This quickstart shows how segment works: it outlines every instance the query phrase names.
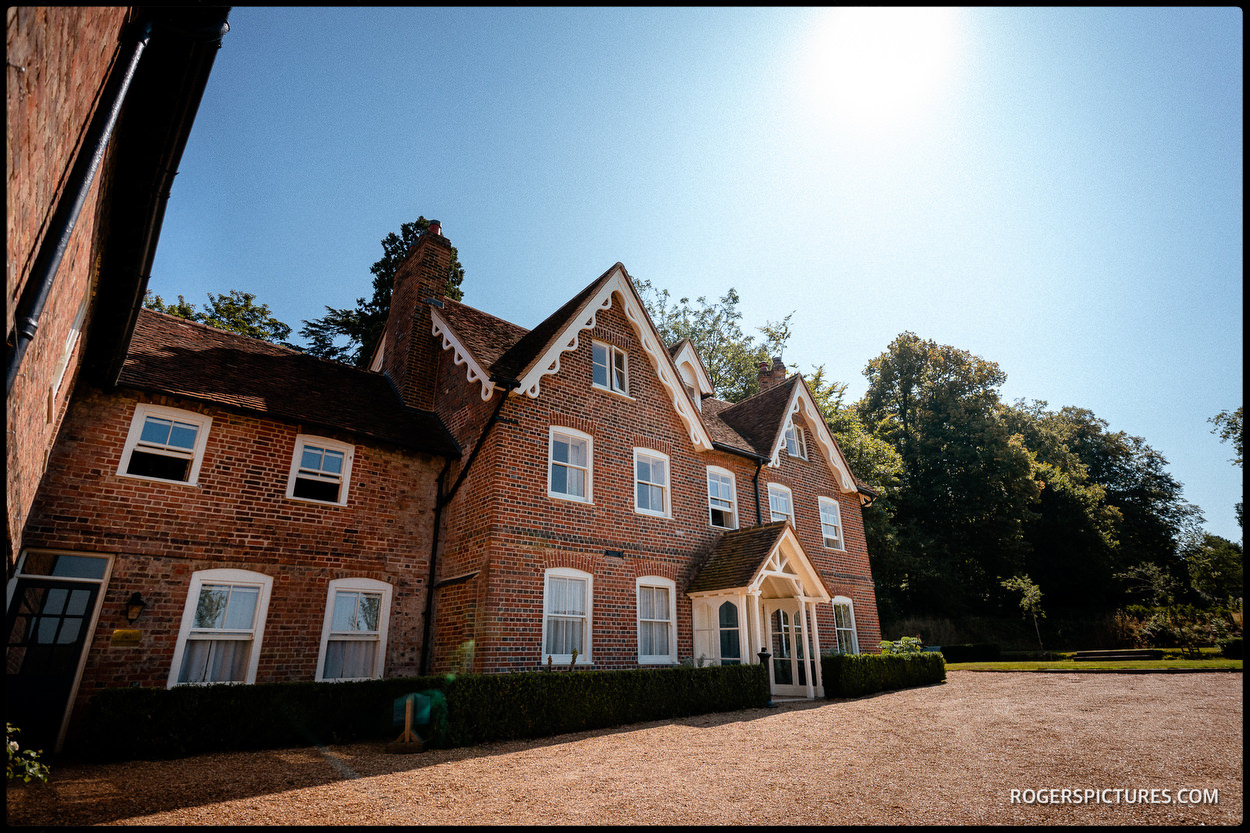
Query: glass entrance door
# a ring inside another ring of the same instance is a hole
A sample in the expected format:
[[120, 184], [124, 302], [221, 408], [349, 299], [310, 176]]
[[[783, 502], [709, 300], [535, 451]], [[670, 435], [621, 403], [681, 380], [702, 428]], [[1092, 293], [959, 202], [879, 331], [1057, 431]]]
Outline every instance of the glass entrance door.
[[54, 751], [77, 684], [82, 657], [96, 618], [98, 599], [108, 565], [107, 558], [45, 553], [28, 553], [10, 594], [6, 622], [6, 718], [22, 729], [21, 742], [25, 747]]
[[782, 601], [768, 605], [769, 643], [771, 652], [773, 693], [803, 696], [807, 695], [808, 674], [807, 651], [803, 638], [798, 601]]

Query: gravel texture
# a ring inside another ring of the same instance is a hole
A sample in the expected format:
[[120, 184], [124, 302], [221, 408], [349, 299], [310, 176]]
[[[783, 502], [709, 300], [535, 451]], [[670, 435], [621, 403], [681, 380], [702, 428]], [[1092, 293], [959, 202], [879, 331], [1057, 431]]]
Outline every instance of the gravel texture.
[[[1242, 674], [1093, 674], [956, 672], [944, 684], [847, 700], [780, 703], [776, 708], [739, 711], [526, 741], [408, 755], [387, 755], [379, 743], [206, 755], [175, 761], [96, 765], [60, 762], [47, 785], [10, 785], [5, 799], [9, 824], [44, 825], [91, 824], [683, 824], [1240, 824], [1243, 819]], [[1012, 803], [1011, 790], [1099, 790], [1108, 803]], [[1218, 803], [1178, 804], [1178, 790], [1218, 790]], [[1138, 790], [1155, 790], [1156, 803], [1137, 801]]]

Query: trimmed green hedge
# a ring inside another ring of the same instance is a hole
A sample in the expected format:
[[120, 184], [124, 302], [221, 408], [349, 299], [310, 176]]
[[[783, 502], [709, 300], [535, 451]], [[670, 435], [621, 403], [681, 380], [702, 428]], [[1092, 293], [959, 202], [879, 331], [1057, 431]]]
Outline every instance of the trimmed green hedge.
[[458, 747], [498, 740], [539, 737], [657, 719], [765, 706], [770, 699], [765, 668], [761, 665], [715, 667], [492, 674], [434, 676], [336, 683], [311, 682], [252, 685], [181, 686], [172, 689], [130, 688], [102, 690], [90, 699], [81, 733], [71, 743], [70, 752], [97, 760], [161, 759], [215, 751], [242, 750], [390, 739], [399, 735], [393, 724], [395, 700], [413, 692], [439, 691], [446, 702], [446, 721], [442, 731], [417, 728], [432, 747]]
[[875, 692], [927, 685], [946, 681], [945, 661], [940, 653], [928, 652], [919, 654], [902, 655], [848, 654], [825, 655], [821, 657], [824, 689], [826, 698], [858, 697]]

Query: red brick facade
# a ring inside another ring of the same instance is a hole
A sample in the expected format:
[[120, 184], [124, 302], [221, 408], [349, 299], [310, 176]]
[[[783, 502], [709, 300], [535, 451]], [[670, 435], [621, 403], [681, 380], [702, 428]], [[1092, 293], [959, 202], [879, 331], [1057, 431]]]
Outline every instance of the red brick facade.
[[[769, 525], [768, 483], [784, 484], [793, 493], [795, 536], [818, 577], [810, 592], [852, 600], [861, 648], [876, 646], [879, 630], [857, 488], [815, 443], [820, 429], [799, 412], [792, 419], [809, 435], [807, 460], [769, 451], [806, 388], [799, 379], [781, 380], [745, 410], [704, 397], [702, 414], [683, 388], [619, 264], [536, 329], [527, 331], [439, 297], [450, 246], [434, 232], [423, 237], [398, 273], [393, 311], [383, 346], [381, 376], [154, 313], [142, 313], [117, 389], [79, 386], [25, 528], [24, 549], [110, 556], [111, 566], [75, 700], [78, 706], [102, 687], [173, 685], [196, 600], [189, 595], [197, 572], [242, 569], [270, 581], [251, 683], [317, 680], [332, 580], [353, 578], [384, 582], [391, 590], [383, 674], [398, 676], [445, 670], [504, 672], [542, 667], [547, 570], [565, 567], [590, 576], [589, 630], [578, 664], [603, 670], [640, 665], [639, 578], [671, 581], [673, 643], [666, 662], [696, 659], [692, 599], [683, 592], [715, 555], [727, 532], [710, 524], [707, 473], [712, 465], [734, 474], [736, 527]], [[140, 406], [165, 407], [210, 420], [197, 477], [187, 484], [119, 474]], [[353, 452], [344, 505], [297, 500], [287, 495], [299, 437], [309, 435], [348, 445]], [[549, 495], [551, 429], [569, 429], [591, 438], [588, 502]], [[667, 511], [662, 518], [636, 511], [635, 450], [661, 455], [667, 462]], [[592, 385], [595, 342], [623, 352], [629, 365], [626, 395]], [[818, 506], [821, 495], [839, 502], [845, 549], [825, 547]], [[136, 644], [117, 644], [114, 632], [127, 629], [126, 602], [137, 591], [146, 602]], [[813, 606], [822, 649], [838, 646], [831, 604]], [[742, 435], [729, 425], [738, 412]]]

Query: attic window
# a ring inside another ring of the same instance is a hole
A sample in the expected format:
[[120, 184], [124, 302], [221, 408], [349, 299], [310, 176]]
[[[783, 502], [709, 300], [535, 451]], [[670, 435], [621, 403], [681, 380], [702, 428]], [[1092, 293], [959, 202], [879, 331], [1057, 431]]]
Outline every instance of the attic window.
[[796, 426], [792, 424], [785, 430], [785, 441], [787, 454], [791, 457], [806, 460], [807, 456], [805, 433], [803, 428]]
[[313, 436], [299, 435], [296, 441], [286, 496], [293, 499], [340, 505], [345, 505], [354, 450], [354, 446], [329, 439]]
[[117, 474], [139, 478], [196, 484], [211, 418], [191, 412], [139, 403], [136, 408]]
[[628, 396], [628, 360], [626, 352], [615, 347], [595, 340], [592, 345], [593, 368], [592, 383], [596, 387]]

